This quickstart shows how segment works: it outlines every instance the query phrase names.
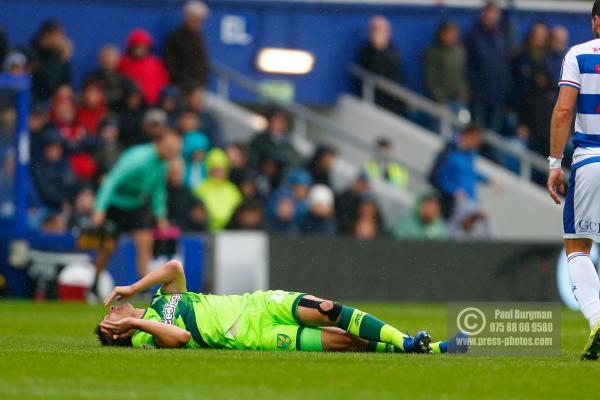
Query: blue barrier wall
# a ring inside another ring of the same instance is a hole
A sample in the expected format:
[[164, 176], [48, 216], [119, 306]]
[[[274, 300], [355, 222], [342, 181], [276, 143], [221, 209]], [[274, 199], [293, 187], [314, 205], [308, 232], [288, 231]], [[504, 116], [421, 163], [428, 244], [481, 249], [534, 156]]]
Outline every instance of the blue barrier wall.
[[[301, 48], [316, 54], [316, 68], [309, 76], [289, 78], [295, 85], [297, 100], [313, 104], [326, 104], [334, 102], [340, 92], [348, 89], [350, 82], [344, 69], [365, 37], [365, 27], [369, 17], [377, 13], [386, 15], [392, 22], [394, 29], [394, 40], [400, 51], [410, 87], [419, 90], [421, 86], [420, 67], [423, 49], [431, 42], [435, 28], [442, 20], [451, 19], [467, 30], [478, 15], [477, 10], [441, 7], [390, 6], [374, 5], [346, 5], [331, 3], [299, 3], [221, 0], [207, 2], [211, 8], [211, 15], [206, 24], [206, 33], [212, 58], [220, 61], [248, 75], [258, 78], [269, 77], [256, 71], [254, 61], [257, 50], [264, 46], [279, 46]], [[145, 27], [155, 35], [159, 46], [168, 31], [177, 25], [180, 17], [180, 1], [107, 0], [99, 1], [55, 0], [2, 0], [0, 11], [0, 22], [7, 30], [11, 43], [18, 45], [26, 44], [43, 20], [52, 18], [62, 22], [75, 43], [75, 56], [73, 62], [77, 83], [81, 78], [82, 72], [89, 70], [94, 64], [96, 49], [106, 42], [122, 45], [132, 27]], [[589, 14], [514, 11], [516, 37], [520, 39], [533, 22], [540, 20], [553, 24], [562, 23], [570, 30], [573, 44], [591, 38]], [[248, 44], [224, 44], [220, 38], [221, 19], [228, 15], [240, 16], [246, 24], [246, 31], [252, 39]]]

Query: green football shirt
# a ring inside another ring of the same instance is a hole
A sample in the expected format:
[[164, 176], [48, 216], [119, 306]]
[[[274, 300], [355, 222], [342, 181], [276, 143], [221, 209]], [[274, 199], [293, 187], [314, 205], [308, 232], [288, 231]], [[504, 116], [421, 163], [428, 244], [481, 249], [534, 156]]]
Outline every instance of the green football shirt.
[[[184, 347], [191, 348], [234, 348], [235, 338], [230, 334], [229, 330], [239, 317], [247, 304], [248, 295], [230, 295], [226, 296], [208, 295], [190, 292], [186, 292], [179, 294], [165, 294], [159, 289], [154, 296], [150, 307], [146, 309], [142, 319], [175, 325], [191, 333], [192, 338]], [[137, 348], [153, 348], [158, 347], [153, 336], [145, 332], [138, 330], [133, 334], [132, 341], [133, 346]]]

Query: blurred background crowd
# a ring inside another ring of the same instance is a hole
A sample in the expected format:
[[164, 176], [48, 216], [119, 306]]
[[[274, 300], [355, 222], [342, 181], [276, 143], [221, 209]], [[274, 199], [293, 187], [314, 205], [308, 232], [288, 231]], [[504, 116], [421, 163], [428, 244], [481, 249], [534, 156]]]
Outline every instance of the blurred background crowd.
[[[141, 233], [136, 242], [143, 247], [151, 229], [214, 233], [223, 230], [264, 230], [281, 235], [346, 235], [368, 240], [383, 235], [416, 239], [486, 239], [492, 235], [490, 223], [477, 198], [477, 184], [495, 184], [474, 168], [486, 128], [502, 133], [517, 148], [528, 148], [545, 157], [548, 153], [549, 121], [555, 99], [562, 60], [570, 42], [565, 27], [538, 22], [532, 25], [523, 43], [516, 45], [496, 3], [487, 3], [468, 32], [461, 32], [458, 25], [450, 21], [441, 23], [431, 45], [423, 50], [422, 72], [426, 96], [455, 112], [470, 115], [471, 123], [439, 153], [429, 178], [434, 190], [419, 192], [413, 212], [386, 225], [370, 188], [374, 181], [387, 181], [400, 191], [408, 190], [410, 170], [392, 159], [392, 142], [383, 134], [373, 145], [373, 157], [345, 190], [335, 192], [329, 178], [337, 149], [319, 144], [311, 157], [302, 157], [290, 141], [290, 116], [281, 108], [268, 105], [262, 109], [268, 125], [247, 143], [229, 142], [216, 117], [206, 110], [204, 98], [210, 67], [202, 26], [210, 11], [204, 3], [192, 0], [184, 5], [181, 25], [171, 32], [160, 47], [149, 32], [132, 26], [126, 43], [108, 44], [97, 49], [97, 65], [76, 88], [72, 83], [71, 57], [77, 50], [59, 21], [44, 21], [27, 45], [11, 42], [9, 37], [0, 34], [0, 62], [5, 73], [15, 75], [32, 74], [32, 100], [29, 121], [31, 140], [31, 183], [28, 202], [31, 226], [52, 233], [76, 232], [103, 226], [115, 231]], [[358, 66], [404, 85], [403, 58], [391, 40], [391, 25], [384, 16], [373, 16], [368, 23], [367, 38], [355, 58]], [[0, 96], [3, 131], [14, 127], [13, 93], [2, 90]], [[376, 92], [376, 104], [403, 115], [409, 112], [404, 104], [382, 92]], [[489, 156], [510, 169], [517, 170], [519, 161], [506, 154], [494, 153]], [[2, 163], [10, 163], [9, 144], [3, 142]]]

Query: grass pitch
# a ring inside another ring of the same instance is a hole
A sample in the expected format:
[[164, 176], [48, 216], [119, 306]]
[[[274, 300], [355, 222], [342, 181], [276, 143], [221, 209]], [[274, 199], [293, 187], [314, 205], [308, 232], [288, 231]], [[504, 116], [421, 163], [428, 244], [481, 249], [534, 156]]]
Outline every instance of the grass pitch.
[[[77, 304], [0, 301], [0, 399], [24, 399], [47, 398], [70, 399], [278, 399], [400, 399], [519, 399], [538, 398], [551, 399], [598, 398], [600, 385], [600, 362], [579, 362], [579, 352], [589, 332], [580, 314], [564, 310], [562, 317], [562, 355], [558, 357], [491, 357], [384, 354], [332, 354], [202, 350], [146, 350], [101, 348], [91, 330], [104, 312], [101, 308]], [[406, 331], [427, 328], [436, 339], [445, 335], [446, 313], [444, 305], [420, 304], [369, 304], [355, 304]]]

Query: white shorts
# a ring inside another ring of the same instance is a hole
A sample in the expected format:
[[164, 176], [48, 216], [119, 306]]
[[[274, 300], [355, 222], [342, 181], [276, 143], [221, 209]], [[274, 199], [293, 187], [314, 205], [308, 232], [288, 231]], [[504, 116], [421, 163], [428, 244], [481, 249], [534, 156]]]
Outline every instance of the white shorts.
[[570, 239], [586, 238], [600, 243], [600, 156], [594, 156], [572, 165], [572, 172], [569, 181], [569, 186], [563, 212], [563, 238]]

